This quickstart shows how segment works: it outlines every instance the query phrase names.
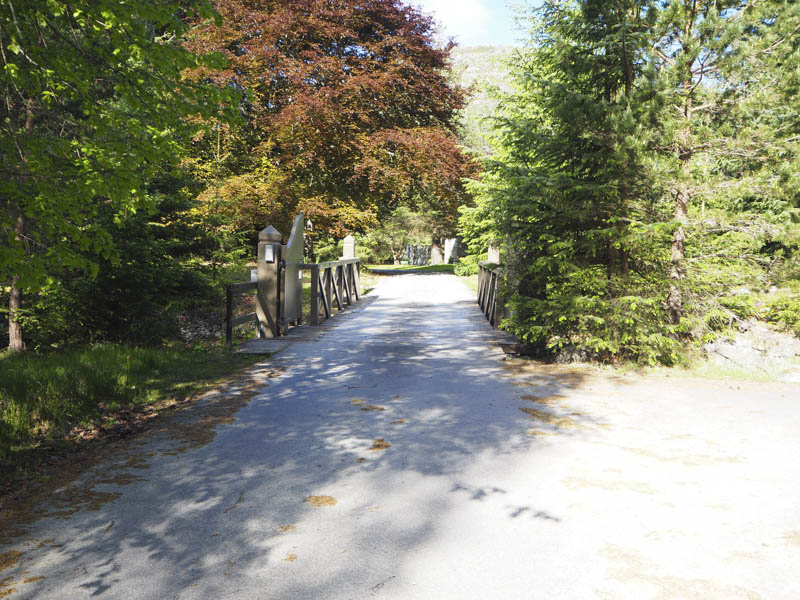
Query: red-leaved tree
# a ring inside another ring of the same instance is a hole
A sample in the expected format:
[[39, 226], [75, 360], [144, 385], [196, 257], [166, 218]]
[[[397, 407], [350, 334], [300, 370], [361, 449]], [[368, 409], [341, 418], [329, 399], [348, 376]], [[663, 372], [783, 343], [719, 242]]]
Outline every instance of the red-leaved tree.
[[229, 60], [226, 70], [195, 70], [190, 76], [241, 90], [244, 125], [220, 128], [215, 135], [195, 140], [193, 164], [207, 185], [200, 197], [203, 210], [223, 215], [232, 228], [257, 230], [269, 222], [286, 231], [296, 210], [303, 210], [314, 223], [315, 231], [337, 235], [370, 227], [398, 206], [407, 206], [430, 215], [439, 236], [453, 232], [457, 207], [463, 194], [462, 179], [474, 174], [474, 164], [460, 151], [454, 131], [457, 111], [464, 106], [465, 92], [448, 81], [450, 46], [437, 46], [432, 18], [396, 0], [220, 0], [215, 3], [223, 24], [199, 23], [185, 45], [196, 52], [220, 51]]

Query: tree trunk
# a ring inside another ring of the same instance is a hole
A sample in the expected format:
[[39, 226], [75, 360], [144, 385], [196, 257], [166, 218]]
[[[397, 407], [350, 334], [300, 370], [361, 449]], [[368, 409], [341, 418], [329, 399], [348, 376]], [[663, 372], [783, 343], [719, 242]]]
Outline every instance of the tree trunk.
[[[682, 297], [681, 282], [685, 274], [685, 265], [684, 265], [686, 236], [684, 228], [688, 213], [688, 207], [691, 193], [689, 183], [691, 179], [690, 162], [693, 156], [691, 135], [692, 131], [692, 91], [694, 86], [692, 78], [692, 71], [694, 60], [686, 68], [684, 79], [682, 85], [687, 92], [683, 108], [683, 118], [684, 122], [680, 136], [681, 180], [675, 191], [675, 206], [674, 217], [680, 224], [674, 233], [671, 246], [671, 257], [668, 275], [670, 283], [666, 304], [668, 316], [668, 322], [673, 325], [679, 324], [682, 316]], [[696, 3], [692, 0], [691, 5], [691, 17], [687, 22], [687, 27], [684, 33], [684, 39], [690, 38], [692, 24], [694, 24]]]
[[[25, 350], [23, 331], [18, 319], [17, 314], [22, 305], [22, 290], [18, 287], [19, 276], [12, 276], [9, 304], [9, 348], [11, 352], [21, 352]], [[25, 242], [26, 219], [22, 209], [17, 207], [15, 211], [12, 207], [12, 217], [15, 222], [15, 240], [24, 246]], [[33, 133], [34, 117], [34, 101], [30, 98], [26, 104], [26, 113], [25, 133], [28, 137]], [[27, 163], [28, 156], [26, 152], [23, 156], [23, 163]]]
[[12, 353], [23, 352], [25, 348], [22, 329], [17, 319], [17, 312], [21, 307], [22, 292], [17, 285], [18, 277], [15, 276], [12, 280], [11, 291], [9, 302], [9, 348]]
[[[25, 348], [22, 328], [17, 318], [17, 314], [22, 304], [22, 291], [18, 286], [19, 276], [13, 276], [11, 283], [11, 291], [9, 301], [9, 348], [11, 352], [23, 352]], [[25, 224], [25, 218], [20, 212], [17, 216], [15, 224], [15, 239], [20, 243], [24, 240]]]
[[616, 269], [617, 257], [617, 249], [612, 239], [607, 242], [607, 276], [610, 282], [613, 277], [615, 273]]
[[684, 275], [685, 242], [686, 237], [683, 225], [686, 219], [688, 211], [689, 193], [688, 185], [682, 182], [676, 191], [675, 210], [675, 219], [682, 223], [674, 233], [671, 248], [671, 258], [669, 270], [670, 285], [666, 304], [670, 324], [679, 324], [682, 313], [682, 300], [681, 281]]

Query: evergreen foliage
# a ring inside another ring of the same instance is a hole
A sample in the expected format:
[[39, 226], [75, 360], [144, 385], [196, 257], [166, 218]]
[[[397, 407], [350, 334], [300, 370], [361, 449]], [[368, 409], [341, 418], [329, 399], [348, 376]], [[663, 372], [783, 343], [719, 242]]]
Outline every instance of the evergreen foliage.
[[462, 211], [461, 228], [477, 253], [489, 239], [504, 239], [512, 314], [507, 326], [528, 342], [550, 352], [573, 347], [603, 360], [632, 359], [648, 363], [677, 361], [682, 341], [707, 339], [721, 324], [756, 315], [755, 296], [797, 270], [797, 225], [792, 216], [798, 207], [797, 114], [797, 44], [798, 8], [790, 2], [612, 0], [548, 0], [534, 14], [529, 44], [511, 61], [515, 90], [502, 99], [494, 160], [486, 161], [483, 181], [473, 184], [477, 206]]

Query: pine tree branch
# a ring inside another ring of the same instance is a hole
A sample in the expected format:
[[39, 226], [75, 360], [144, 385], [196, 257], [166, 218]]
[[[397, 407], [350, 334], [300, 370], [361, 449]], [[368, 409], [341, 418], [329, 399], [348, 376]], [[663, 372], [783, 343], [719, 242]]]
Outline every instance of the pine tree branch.
[[771, 54], [775, 49], [788, 40], [793, 39], [794, 35], [800, 30], [800, 24], [798, 24], [790, 33], [775, 42], [767, 48], [761, 51], [761, 54]]

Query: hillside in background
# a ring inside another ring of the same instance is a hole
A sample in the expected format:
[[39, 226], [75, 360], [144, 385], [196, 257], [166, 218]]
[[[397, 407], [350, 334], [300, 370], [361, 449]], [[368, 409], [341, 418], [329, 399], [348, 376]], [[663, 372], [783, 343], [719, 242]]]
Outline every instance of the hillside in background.
[[497, 105], [495, 90], [510, 91], [510, 85], [507, 79], [508, 71], [506, 63], [514, 51], [513, 46], [473, 46], [455, 48], [453, 52], [453, 77], [456, 82], [466, 87], [474, 86], [473, 95], [463, 114], [462, 127], [462, 140], [465, 145], [483, 156], [491, 153], [491, 147], [488, 141], [491, 125], [490, 118]]

